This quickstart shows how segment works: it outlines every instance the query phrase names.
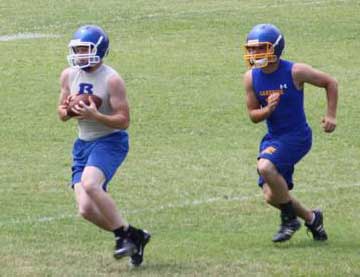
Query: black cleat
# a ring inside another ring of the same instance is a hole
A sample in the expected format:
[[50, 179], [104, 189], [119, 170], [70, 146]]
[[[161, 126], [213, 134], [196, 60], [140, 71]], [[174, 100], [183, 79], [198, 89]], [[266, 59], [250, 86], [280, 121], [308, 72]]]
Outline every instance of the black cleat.
[[144, 249], [146, 245], [150, 240], [151, 236], [151, 234], [145, 230], [138, 229], [140, 230], [137, 230], [136, 252], [135, 254], [131, 255], [130, 261], [130, 265], [136, 267], [140, 266], [143, 261]]
[[137, 248], [135, 244], [131, 239], [127, 238], [117, 238], [115, 248], [114, 255], [113, 255], [115, 259], [120, 259], [126, 256], [131, 256], [135, 254], [137, 252]]
[[284, 222], [280, 225], [280, 229], [279, 230], [274, 236], [272, 240], [274, 242], [283, 242], [289, 240], [293, 235], [296, 231], [300, 229], [301, 225], [297, 218], [296, 218], [285, 222]]
[[305, 225], [312, 234], [313, 235], [313, 239], [317, 241], [324, 241], [328, 239], [327, 234], [325, 231], [323, 223], [323, 216], [321, 210], [317, 209], [316, 208], [313, 212], [315, 216], [315, 219], [312, 225], [305, 223]]

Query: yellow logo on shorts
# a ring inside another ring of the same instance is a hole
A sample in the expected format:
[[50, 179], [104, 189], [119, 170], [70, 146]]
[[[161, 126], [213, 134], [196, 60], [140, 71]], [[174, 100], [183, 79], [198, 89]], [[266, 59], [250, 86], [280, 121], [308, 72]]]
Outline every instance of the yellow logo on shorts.
[[275, 147], [271, 146], [268, 147], [262, 151], [262, 153], [273, 154], [275, 152], [276, 152], [277, 149]]

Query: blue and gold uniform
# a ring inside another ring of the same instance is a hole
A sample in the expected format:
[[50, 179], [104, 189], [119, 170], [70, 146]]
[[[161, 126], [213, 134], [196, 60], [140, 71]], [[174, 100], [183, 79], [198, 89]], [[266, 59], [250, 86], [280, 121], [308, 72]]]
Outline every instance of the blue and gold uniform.
[[[268, 131], [260, 143], [258, 159], [262, 158], [270, 160], [276, 167], [279, 172], [285, 179], [290, 190], [294, 187], [292, 177], [294, 170], [294, 165], [299, 161], [307, 154], [311, 147], [312, 141], [312, 134], [311, 129], [307, 123], [304, 111], [304, 95], [303, 90], [296, 89], [292, 77], [292, 69], [293, 63], [285, 60], [280, 60], [279, 66], [277, 70], [269, 74], [265, 73], [259, 68], [252, 69], [252, 82], [254, 91], [257, 99], [262, 107], [267, 106], [267, 97], [272, 94], [280, 94], [280, 100], [277, 106], [270, 116], [266, 120]], [[263, 186], [264, 180], [260, 175], [259, 180], [259, 185]]]

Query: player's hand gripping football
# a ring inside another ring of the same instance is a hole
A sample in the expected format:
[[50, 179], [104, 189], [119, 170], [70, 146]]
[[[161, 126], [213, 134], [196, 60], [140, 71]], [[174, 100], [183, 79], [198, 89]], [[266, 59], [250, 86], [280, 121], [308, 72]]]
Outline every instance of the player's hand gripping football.
[[272, 113], [274, 111], [278, 104], [280, 100], [280, 95], [279, 93], [276, 93], [269, 95], [267, 99], [268, 104], [267, 107], [270, 113]]
[[63, 102], [63, 103], [58, 106], [58, 112], [60, 116], [61, 120], [65, 121], [69, 119], [71, 117], [69, 117], [67, 112], [69, 105], [72, 96], [70, 94]]
[[72, 100], [75, 96], [74, 95], [71, 95], [67, 96], [63, 103], [60, 105], [59, 106], [59, 112], [61, 116], [61, 118], [67, 119], [66, 120], [70, 118], [70, 116], [69, 116], [67, 111], [69, 107], [69, 105]]
[[72, 110], [79, 115], [75, 117], [78, 119], [94, 119], [96, 118], [96, 114], [99, 113], [95, 103], [91, 97], [89, 97], [89, 99], [90, 105], [86, 105], [83, 101], [80, 101], [79, 104], [75, 105], [73, 109]]
[[60, 119], [64, 121], [68, 119], [67, 112], [67, 105], [65, 104], [60, 104], [58, 107], [58, 111], [60, 118]]
[[331, 116], [326, 115], [322, 120], [321, 122], [322, 128], [323, 128], [325, 132], [330, 133], [334, 131], [336, 127], [336, 118]]

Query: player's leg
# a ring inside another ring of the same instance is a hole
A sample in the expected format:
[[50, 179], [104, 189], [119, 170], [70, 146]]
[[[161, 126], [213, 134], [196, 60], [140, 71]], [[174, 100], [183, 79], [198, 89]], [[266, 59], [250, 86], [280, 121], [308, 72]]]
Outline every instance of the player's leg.
[[276, 200], [272, 192], [272, 191], [267, 183], [265, 183], [262, 185], [262, 189], [265, 201], [270, 205], [278, 209], [280, 209], [279, 205]]
[[101, 228], [107, 231], [112, 231], [112, 227], [111, 225], [101, 213], [93, 201], [88, 195], [85, 191], [81, 183], [78, 183], [74, 185], [74, 189], [79, 213], [83, 218], [91, 222]]
[[[144, 249], [150, 238], [148, 233], [128, 225], [117, 210], [115, 203], [111, 197], [105, 192], [107, 184], [110, 180], [127, 155], [128, 149], [128, 138], [126, 132], [118, 132], [91, 142], [84, 141], [80, 139], [76, 140], [73, 147], [72, 180], [72, 187], [74, 188], [80, 214], [87, 220], [93, 223], [103, 229], [114, 233], [116, 241], [114, 257], [119, 258], [126, 256], [131, 256], [131, 263], [136, 266], [142, 264]], [[89, 167], [98, 168], [94, 170], [89, 169]]]
[[267, 184], [266, 188], [267, 192], [271, 192], [271, 202], [277, 204], [289, 202], [291, 199], [288, 189], [288, 186], [285, 180], [277, 170], [273, 163], [267, 159], [260, 158], [258, 161], [257, 168], [259, 173], [263, 178]]
[[[274, 140], [266, 136], [264, 138], [260, 145], [260, 149], [258, 169], [260, 175], [259, 184], [267, 183], [263, 185], [263, 190], [266, 201], [273, 206], [279, 208], [283, 213], [282, 206], [279, 201], [279, 189], [282, 193], [285, 184], [288, 190], [291, 190], [293, 186], [292, 177], [294, 170], [294, 165], [298, 162], [310, 151], [311, 145], [311, 131], [309, 128], [309, 131], [306, 135], [298, 137], [285, 138], [278, 140]], [[323, 217], [320, 210], [310, 210], [304, 206], [296, 199], [290, 195], [289, 191], [287, 197], [290, 197], [290, 201], [292, 208], [296, 215], [304, 219], [305, 225], [312, 233], [315, 240], [326, 240], [327, 236], [323, 227]], [[261, 162], [261, 159], [268, 160], [268, 162]], [[274, 184], [282, 184], [279, 186], [274, 186]], [[280, 197], [280, 202], [285, 199]]]
[[108, 231], [112, 231], [111, 225], [101, 213], [98, 208], [92, 200], [87, 194], [81, 184], [82, 183], [78, 183], [74, 185], [75, 196], [79, 212], [80, 215], [85, 219], [96, 225], [102, 229]]
[[[304, 219], [305, 222], [309, 222], [311, 223], [314, 217], [314, 215], [312, 211], [304, 206], [296, 199], [291, 195], [290, 194], [291, 201], [296, 214], [298, 216], [303, 219]], [[262, 187], [263, 192], [265, 201], [269, 204], [276, 208], [280, 209], [279, 203], [274, 195], [274, 194], [267, 183], [264, 183]]]
[[[116, 205], [108, 193], [106, 193], [108, 183], [122, 163], [124, 161], [128, 151], [128, 140], [126, 132], [117, 132], [98, 140], [88, 160], [84, 173], [86, 177], [88, 169], [95, 172], [99, 171], [103, 173], [104, 181], [100, 187], [102, 192], [97, 191], [92, 197], [92, 192], [89, 192], [90, 196], [95, 200], [100, 211], [108, 221], [111, 220], [115, 223], [113, 226], [113, 232], [115, 236], [116, 242], [114, 257], [118, 259], [127, 256], [131, 256], [131, 265], [138, 266], [143, 262], [144, 247], [149, 241], [151, 237], [149, 233], [143, 230], [139, 229], [127, 224], [117, 209]], [[111, 210], [112, 214], [106, 214]], [[88, 178], [91, 180], [94, 178]], [[111, 216], [113, 219], [109, 219]]]
[[123, 219], [118, 211], [115, 203], [109, 194], [104, 191], [102, 186], [105, 181], [105, 177], [103, 173], [99, 168], [92, 166], [86, 166], [83, 172], [81, 180], [81, 185], [86, 195], [97, 208], [100, 213], [108, 223], [111, 230], [121, 227], [127, 228], [128, 225]]
[[[293, 205], [296, 215], [303, 219], [305, 221], [305, 225], [312, 234], [314, 239], [318, 241], [324, 241], [328, 239], [327, 233], [324, 228], [322, 211], [318, 209], [311, 210], [302, 205], [298, 200], [291, 196], [291, 201]], [[274, 199], [273, 194], [271, 190], [268, 185], [269, 184], [263, 183], [263, 192], [266, 202], [276, 208], [281, 209], [277, 203]]]
[[108, 223], [109, 230], [113, 232], [115, 236], [116, 242], [114, 255], [117, 259], [125, 256], [131, 256], [137, 254], [137, 248], [135, 239], [132, 237], [138, 230], [126, 223], [117, 208], [115, 202], [108, 193], [104, 191], [103, 186], [105, 179], [103, 172], [98, 168], [94, 166], [86, 166], [82, 175], [81, 184], [80, 184], [90, 201], [97, 207], [99, 214], [103, 217], [103, 221]]
[[117, 208], [115, 202], [108, 193], [104, 191], [102, 186], [105, 181], [105, 177], [101, 170], [93, 166], [87, 166], [83, 172], [81, 185], [88, 198], [90, 199], [92, 204], [97, 208], [97, 221], [103, 223], [107, 223], [108, 230], [113, 231], [115, 235], [116, 242], [114, 256], [117, 260], [126, 256], [130, 256], [130, 263], [134, 266], [139, 266], [143, 261], [144, 250], [145, 246], [150, 240], [151, 236], [147, 231], [136, 228], [126, 223]]
[[310, 222], [313, 220], [314, 216], [313, 212], [302, 204], [295, 198], [292, 196], [291, 195], [291, 200], [293, 204], [293, 206], [297, 215], [298, 216], [304, 220], [306, 222]]
[[297, 219], [296, 213], [288, 190], [288, 186], [286, 181], [283, 176], [279, 173], [274, 165], [270, 160], [261, 158], [258, 161], [258, 171], [261, 176], [265, 182], [263, 185], [263, 190], [266, 201], [273, 206], [279, 208], [281, 212], [281, 223], [279, 231], [275, 234], [273, 238], [273, 242], [282, 242], [290, 239], [293, 235], [300, 227], [300, 223]]

